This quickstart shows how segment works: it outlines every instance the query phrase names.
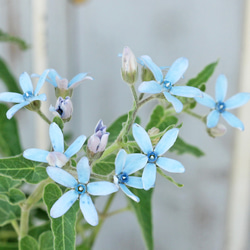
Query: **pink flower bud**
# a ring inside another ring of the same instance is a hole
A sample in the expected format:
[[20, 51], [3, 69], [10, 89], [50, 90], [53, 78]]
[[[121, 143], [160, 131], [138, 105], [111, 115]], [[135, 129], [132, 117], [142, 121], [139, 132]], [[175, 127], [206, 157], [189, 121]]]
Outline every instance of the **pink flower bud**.
[[122, 57], [122, 70], [121, 68], [122, 76], [123, 80], [128, 83], [132, 84], [137, 80], [138, 72], [138, 67], [136, 58], [132, 51], [131, 51], [129, 47], [125, 46], [127, 47], [124, 47]]
[[55, 115], [59, 116], [65, 121], [69, 121], [72, 115], [73, 110], [73, 106], [71, 100], [69, 99], [71, 98], [67, 96], [64, 100], [62, 97], [59, 97], [56, 103], [55, 107], [51, 106], [50, 106], [49, 110]]
[[102, 120], [100, 120], [97, 124], [94, 134], [89, 138], [88, 143], [88, 149], [91, 153], [92, 155], [95, 154], [102, 152], [105, 150], [108, 140], [109, 134], [110, 133], [106, 132], [106, 126], [104, 125]]
[[222, 136], [226, 133], [227, 129], [223, 124], [219, 124], [215, 127], [207, 129], [208, 134], [212, 137], [218, 137]]

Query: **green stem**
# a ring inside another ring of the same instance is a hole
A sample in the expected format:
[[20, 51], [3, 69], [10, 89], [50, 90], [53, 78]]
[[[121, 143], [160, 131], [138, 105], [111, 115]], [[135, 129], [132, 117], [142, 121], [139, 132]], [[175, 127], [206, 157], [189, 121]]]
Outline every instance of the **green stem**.
[[134, 98], [134, 100], [136, 103], [137, 105], [138, 101], [138, 97], [135, 89], [135, 87], [134, 84], [130, 85], [131, 86], [131, 90]]
[[130, 206], [129, 206], [122, 208], [112, 212], [106, 215], [108, 217], [110, 217], [119, 213], [120, 213], [130, 210]]
[[28, 198], [21, 206], [21, 213], [20, 228], [19, 239], [20, 239], [27, 235], [29, 228], [29, 217], [30, 211], [33, 205], [39, 201], [42, 198], [43, 194], [43, 190], [46, 185], [53, 181], [49, 178], [47, 178], [47, 179], [43, 181], [37, 186], [33, 192]]
[[198, 119], [203, 120], [204, 120], [204, 117], [193, 112], [187, 109], [182, 111], [184, 111], [184, 112]]
[[16, 220], [12, 220], [11, 223], [11, 224], [13, 227], [17, 235], [21, 234], [20, 233], [19, 228], [19, 226]]
[[46, 122], [49, 124], [51, 124], [51, 122], [41, 110], [40, 109], [36, 111], [39, 116]]

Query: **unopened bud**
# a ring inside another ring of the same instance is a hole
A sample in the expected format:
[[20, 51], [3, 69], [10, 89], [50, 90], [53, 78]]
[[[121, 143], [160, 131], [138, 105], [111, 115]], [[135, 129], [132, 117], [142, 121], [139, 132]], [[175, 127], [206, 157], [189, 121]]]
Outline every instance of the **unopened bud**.
[[138, 67], [136, 58], [132, 51], [131, 51], [129, 47], [125, 46], [127, 47], [124, 47], [122, 57], [122, 70], [121, 68], [122, 76], [123, 80], [128, 83], [132, 84], [136, 82], [138, 74]]
[[224, 135], [226, 133], [227, 129], [223, 124], [218, 124], [217, 126], [212, 128], [208, 128], [207, 131], [210, 136], [216, 138], [214, 137], [219, 137]]
[[108, 140], [109, 134], [110, 133], [106, 132], [106, 126], [104, 125], [102, 120], [101, 120], [98, 122], [93, 135], [89, 138], [87, 146], [88, 150], [88, 155], [89, 153], [92, 158], [99, 158], [102, 154], [106, 147]]
[[59, 97], [56, 103], [55, 107], [51, 106], [50, 106], [49, 110], [55, 115], [60, 116], [63, 121], [69, 121], [71, 118], [73, 110], [73, 106], [69, 96], [68, 96], [64, 99], [61, 97]]

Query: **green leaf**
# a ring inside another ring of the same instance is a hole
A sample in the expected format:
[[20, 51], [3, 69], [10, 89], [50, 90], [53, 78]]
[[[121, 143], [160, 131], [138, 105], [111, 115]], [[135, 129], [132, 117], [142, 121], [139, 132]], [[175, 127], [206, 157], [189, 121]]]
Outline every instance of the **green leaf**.
[[138, 203], [137, 203], [132, 200], [128, 198], [129, 201], [134, 211], [141, 229], [145, 243], [146, 247], [149, 250], [154, 250], [153, 233], [152, 214], [151, 203], [153, 191], [153, 189], [148, 190], [148, 191], [131, 188], [131, 190], [134, 194], [140, 198], [140, 202]]
[[15, 180], [12, 179], [6, 176], [0, 176], [0, 193], [5, 193], [9, 191], [9, 189], [10, 189], [17, 186], [21, 184], [21, 181]]
[[0, 104], [0, 153], [4, 156], [13, 156], [21, 153], [23, 151], [22, 150], [19, 139], [19, 135], [17, 125], [17, 123], [14, 117], [10, 120], [8, 120], [6, 116], [6, 112], [8, 111], [8, 107], [4, 104]]
[[2, 195], [0, 195], [0, 226], [2, 226], [10, 222], [11, 221], [20, 217], [21, 210], [19, 206], [18, 205], [14, 205], [10, 204], [6, 196]]
[[26, 199], [25, 194], [20, 190], [15, 188], [11, 188], [13, 189], [10, 189], [8, 194], [9, 198], [9, 201], [13, 204], [19, 203], [20, 202]]
[[[74, 250], [75, 248], [75, 239], [76, 235], [75, 231], [76, 217], [77, 212], [79, 209], [79, 205], [77, 201], [67, 212], [67, 213], [60, 217], [55, 219], [51, 218], [51, 228], [53, 233], [54, 239], [54, 245], [55, 249], [60, 250]], [[48, 212], [48, 214], [50, 210], [53, 205], [62, 195], [61, 189], [56, 185], [56, 184], [52, 183], [46, 186], [44, 192], [44, 201], [47, 206]]]
[[92, 168], [93, 172], [97, 174], [103, 175], [107, 175], [111, 173], [115, 168], [115, 161], [116, 155], [112, 154], [109, 155], [100, 161], [94, 162]]
[[161, 105], [157, 105], [159, 106], [156, 106], [151, 115], [150, 120], [146, 127], [146, 131], [154, 127], [157, 128], [161, 131], [165, 130], [168, 126], [177, 124], [178, 120], [175, 116], [171, 116], [166, 109], [164, 109]]
[[38, 245], [37, 241], [32, 237], [30, 236], [26, 236], [22, 238], [19, 244], [19, 249], [22, 250], [38, 250]]
[[178, 137], [175, 143], [170, 149], [169, 151], [172, 152], [174, 152], [179, 155], [184, 154], [190, 154], [197, 157], [200, 157], [204, 155], [204, 152], [199, 149], [198, 147], [191, 145], [187, 143], [182, 139], [179, 137]]
[[54, 249], [53, 244], [53, 235], [51, 231], [47, 231], [47, 232], [42, 233], [39, 238], [39, 250], [52, 250]]
[[[126, 115], [123, 115], [118, 118], [107, 128], [107, 132], [109, 132], [110, 133], [108, 141], [110, 143], [114, 142], [120, 133], [123, 127], [123, 123], [127, 122], [128, 114], [124, 114]], [[140, 118], [138, 117], [136, 117], [135, 122], [139, 124], [140, 122]]]
[[8, 42], [16, 44], [21, 50], [25, 50], [29, 48], [30, 47], [25, 41], [18, 37], [14, 36], [11, 35], [7, 33], [2, 31], [1, 29], [0, 32], [0, 42]]
[[41, 167], [42, 164], [40, 163], [25, 159], [22, 155], [19, 155], [19, 156], [7, 158], [0, 159], [0, 174], [3, 175], [8, 176], [16, 180], [24, 180], [29, 183], [35, 184], [47, 178], [46, 168], [45, 167]]
[[8, 91], [11, 92], [21, 93], [20, 88], [19, 90], [19, 85], [18, 85], [16, 80], [15, 78], [9, 70], [6, 63], [5, 62], [1, 57], [0, 59], [0, 79], [4, 82], [6, 87], [7, 87]]
[[212, 75], [218, 63], [218, 61], [217, 61], [208, 65], [194, 78], [189, 80], [187, 84], [187, 86], [191, 86], [199, 88], [203, 91], [205, 91], [205, 84]]
[[163, 172], [160, 168], [157, 168], [157, 172], [169, 181], [175, 184], [175, 185], [179, 187], [183, 187], [183, 184], [177, 183], [176, 180], [175, 182], [173, 178], [169, 176], [164, 173]]
[[39, 226], [38, 226], [31, 228], [30, 229], [28, 234], [37, 240], [38, 240], [40, 235], [44, 232], [50, 230], [50, 221], [49, 221], [45, 223]]

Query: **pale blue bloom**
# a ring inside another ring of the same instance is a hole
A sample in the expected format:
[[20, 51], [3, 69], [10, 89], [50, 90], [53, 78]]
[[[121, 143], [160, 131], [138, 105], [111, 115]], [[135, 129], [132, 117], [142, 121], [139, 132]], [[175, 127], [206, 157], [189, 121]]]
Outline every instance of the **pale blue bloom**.
[[79, 84], [85, 80], [90, 79], [88, 80], [93, 80], [93, 78], [89, 76], [86, 75], [89, 73], [79, 73], [68, 82], [68, 80], [64, 78], [63, 78], [53, 69], [51, 69], [46, 80], [47, 82], [51, 83], [54, 87], [62, 89], [72, 89], [79, 85]]
[[173, 96], [174, 95], [184, 97], [202, 97], [202, 92], [197, 88], [189, 86], [174, 86], [175, 83], [182, 77], [188, 66], [188, 59], [183, 57], [177, 59], [171, 66], [165, 77], [163, 79], [163, 74], [161, 68], [156, 65], [149, 56], [145, 55], [140, 58], [143, 64], [153, 73], [155, 80], [149, 81], [145, 81], [140, 84], [138, 88], [139, 92], [153, 94], [157, 94], [162, 92], [167, 100], [172, 104], [174, 108], [178, 113], [182, 111], [183, 105], [180, 100]]
[[140, 201], [139, 197], [135, 196], [126, 186], [127, 184], [127, 186], [139, 189], [143, 189], [142, 177], [130, 176], [128, 175], [132, 174], [141, 169], [145, 166], [147, 162], [147, 158], [145, 155], [139, 154], [127, 154], [122, 148], [118, 153], [116, 158], [115, 161], [115, 168], [114, 183], [121, 188], [122, 191], [129, 197], [135, 201], [138, 202]]
[[209, 95], [205, 93], [203, 93], [203, 98], [195, 98], [195, 100], [199, 103], [212, 109], [212, 110], [207, 117], [207, 128], [211, 128], [215, 127], [218, 123], [220, 116], [220, 115], [225, 119], [227, 123], [233, 127], [237, 128], [241, 130], [244, 130], [244, 126], [242, 122], [236, 116], [231, 113], [227, 111], [238, 107], [243, 105], [250, 100], [250, 93], [239, 93], [233, 96], [226, 101], [224, 101], [226, 95], [227, 89], [227, 78], [222, 73], [217, 79], [216, 83], [215, 92], [215, 100]]
[[49, 134], [52, 146], [54, 151], [50, 152], [45, 150], [33, 148], [25, 150], [23, 154], [24, 157], [30, 160], [47, 163], [52, 166], [55, 166], [60, 168], [64, 166], [72, 156], [76, 154], [82, 147], [86, 139], [86, 136], [84, 135], [79, 136], [67, 149], [64, 153], [64, 139], [62, 131], [56, 123], [52, 123], [49, 128]]
[[23, 92], [23, 94], [18, 93], [8, 92], [0, 93], [0, 101], [19, 103], [12, 107], [7, 111], [6, 115], [8, 119], [11, 119], [16, 112], [22, 108], [28, 105], [32, 102], [35, 101], [46, 101], [46, 96], [47, 95], [43, 94], [38, 95], [38, 93], [42, 87], [49, 72], [49, 70], [48, 69], [43, 72], [39, 79], [35, 90], [33, 90], [33, 87], [31, 79], [27, 72], [23, 72], [20, 76], [19, 78], [19, 82]]
[[52, 179], [56, 182], [66, 187], [72, 189], [64, 194], [55, 202], [50, 211], [50, 216], [53, 218], [57, 218], [61, 216], [67, 212], [78, 198], [80, 203], [80, 208], [82, 212], [85, 219], [90, 225], [95, 226], [98, 224], [98, 215], [90, 195], [99, 196], [107, 195], [119, 191], [116, 185], [112, 183], [106, 181], [102, 181], [94, 182], [89, 183], [90, 175], [91, 170], [89, 164], [87, 157], [82, 157], [78, 163], [77, 166], [78, 181], [70, 174], [64, 170], [59, 168], [49, 166], [46, 169], [49, 176]]
[[156, 165], [166, 171], [173, 173], [183, 173], [185, 170], [183, 165], [178, 161], [161, 156], [168, 150], [168, 149], [172, 147], [176, 140], [180, 129], [174, 128], [169, 130], [165, 133], [157, 144], [153, 150], [153, 147], [150, 138], [146, 131], [141, 126], [137, 124], [133, 124], [132, 130], [134, 138], [141, 149], [147, 158], [147, 162], [142, 175], [143, 189], [147, 190], [154, 186], [156, 178]]

